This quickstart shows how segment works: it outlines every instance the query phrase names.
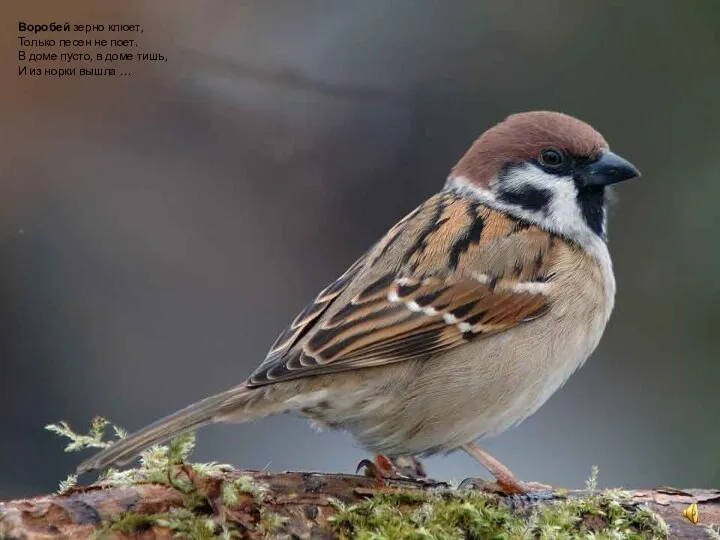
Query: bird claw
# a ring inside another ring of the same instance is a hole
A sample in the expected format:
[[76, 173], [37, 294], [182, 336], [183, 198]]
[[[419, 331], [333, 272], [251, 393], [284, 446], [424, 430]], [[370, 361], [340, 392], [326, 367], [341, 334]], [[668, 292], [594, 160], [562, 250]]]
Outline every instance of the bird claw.
[[379, 475], [379, 467], [372, 461], [368, 459], [362, 459], [358, 464], [356, 468], [355, 473], [357, 476], [362, 470], [365, 476], [375, 477]]

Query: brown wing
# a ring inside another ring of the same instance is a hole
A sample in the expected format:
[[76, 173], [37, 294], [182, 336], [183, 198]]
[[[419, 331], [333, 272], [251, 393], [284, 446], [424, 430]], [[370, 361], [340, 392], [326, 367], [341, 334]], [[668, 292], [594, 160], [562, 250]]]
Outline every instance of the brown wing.
[[412, 278], [388, 274], [370, 285], [322, 324], [313, 330], [312, 336], [299, 348], [265, 363], [254, 372], [249, 381], [252, 387], [274, 382], [327, 373], [367, 367], [434, 355], [455, 347], [479, 336], [491, 335], [542, 315], [548, 307], [547, 297], [536, 292], [515, 291], [512, 284], [501, 285], [482, 279], [453, 279], [438, 277]]
[[[449, 192], [442, 192], [427, 201], [393, 227], [383, 239], [334, 283], [324, 290], [298, 316], [272, 347], [266, 359], [249, 378], [248, 385], [256, 386], [303, 377], [367, 367], [411, 359], [425, 358], [461, 345], [469, 340], [503, 331], [542, 315], [548, 309], [548, 298], [544, 293], [552, 277], [549, 264], [554, 238], [545, 232], [507, 217], [468, 198]], [[359, 289], [357, 280], [371, 274], [378, 277], [371, 284]], [[335, 305], [341, 296], [343, 305]]]

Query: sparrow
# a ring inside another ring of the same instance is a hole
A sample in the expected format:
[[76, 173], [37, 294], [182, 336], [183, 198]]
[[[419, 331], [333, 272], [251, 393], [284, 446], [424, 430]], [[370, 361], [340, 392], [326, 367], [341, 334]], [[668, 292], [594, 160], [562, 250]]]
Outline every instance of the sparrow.
[[147, 447], [208, 424], [220, 422], [245, 422], [278, 413], [293, 413], [330, 428], [348, 430], [364, 448], [393, 460], [405, 456], [423, 456], [463, 449], [487, 468], [506, 491], [525, 494], [532, 488], [475, 443], [477, 439], [501, 433], [536, 412], [588, 358], [598, 344], [613, 309], [616, 285], [607, 244], [606, 211], [609, 186], [641, 175], [632, 164], [610, 150], [605, 138], [590, 125], [561, 112], [535, 111], [511, 115], [482, 134], [451, 170], [443, 188], [399, 221], [388, 232], [298, 314], [272, 345], [265, 359], [243, 383], [183, 408], [104, 449], [78, 466], [79, 473], [125, 464]]

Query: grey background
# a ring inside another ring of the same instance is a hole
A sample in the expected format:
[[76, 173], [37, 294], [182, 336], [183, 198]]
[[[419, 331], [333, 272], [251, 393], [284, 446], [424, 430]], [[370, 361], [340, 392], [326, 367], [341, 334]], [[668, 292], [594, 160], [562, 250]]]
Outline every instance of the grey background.
[[[3, 64], [0, 94], [0, 499], [50, 491], [82, 458], [62, 453], [62, 442], [41, 428], [61, 418], [82, 429], [98, 413], [132, 430], [192, 401], [240, 382], [262, 359], [270, 343], [296, 312], [398, 219], [441, 186], [450, 167], [479, 133], [511, 112], [542, 108], [562, 110], [593, 123], [645, 176], [620, 188], [611, 221], [611, 246], [619, 288], [616, 310], [596, 355], [538, 413], [517, 428], [485, 443], [487, 448], [524, 478], [569, 486], [579, 486], [597, 463], [602, 486], [719, 486], [720, 477], [718, 418], [720, 271], [717, 234], [720, 166], [720, 2], [651, 0], [641, 2], [553, 1], [271, 1], [3, 2]], [[142, 23], [142, 48], [166, 55], [168, 62], [135, 67], [131, 77], [52, 80], [17, 76], [17, 22]], [[300, 418], [276, 417], [243, 426], [215, 426], [201, 431], [196, 458], [255, 468], [351, 471], [365, 454], [345, 433], [316, 433]], [[429, 460], [429, 473], [435, 478], [458, 479], [486, 473], [467, 457], [459, 453]]]

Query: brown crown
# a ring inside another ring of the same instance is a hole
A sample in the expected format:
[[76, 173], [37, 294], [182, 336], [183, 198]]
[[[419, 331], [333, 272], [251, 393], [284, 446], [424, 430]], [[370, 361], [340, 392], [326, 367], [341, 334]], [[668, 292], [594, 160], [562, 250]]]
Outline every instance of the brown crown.
[[591, 157], [608, 148], [608, 144], [600, 133], [586, 123], [566, 114], [547, 111], [536, 111], [513, 114], [481, 135], [452, 170], [451, 176], [463, 176], [477, 185], [487, 187], [492, 179], [498, 174], [505, 164], [512, 162], [520, 163], [538, 157], [543, 149], [553, 147], [576, 156]]

